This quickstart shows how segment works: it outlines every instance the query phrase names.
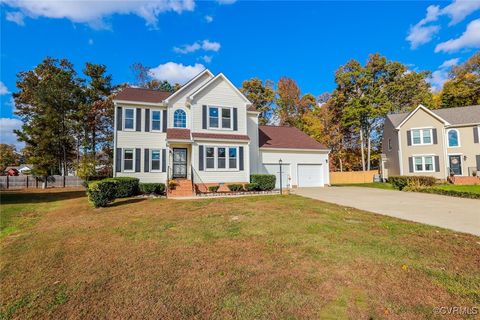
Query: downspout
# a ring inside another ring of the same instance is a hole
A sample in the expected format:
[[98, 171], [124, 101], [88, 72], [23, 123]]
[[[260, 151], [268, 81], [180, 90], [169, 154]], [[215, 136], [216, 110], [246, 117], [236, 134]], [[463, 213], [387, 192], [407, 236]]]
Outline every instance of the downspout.
[[402, 153], [401, 136], [400, 132], [401, 133], [400, 129], [396, 129], [398, 141], [398, 151], [399, 165], [400, 175], [403, 175], [403, 160]]
[[114, 102], [114, 136], [113, 155], [112, 171], [112, 176], [115, 177], [117, 176], [116, 160], [117, 154], [117, 147], [116, 149], [117, 143], [117, 137], [118, 139], [117, 132], [118, 134], [117, 125], [117, 104], [118, 103]]

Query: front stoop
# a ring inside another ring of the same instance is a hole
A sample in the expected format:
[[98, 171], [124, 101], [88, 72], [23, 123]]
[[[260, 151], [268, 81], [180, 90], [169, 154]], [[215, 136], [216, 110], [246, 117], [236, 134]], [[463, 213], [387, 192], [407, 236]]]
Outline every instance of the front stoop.
[[450, 182], [451, 182], [456, 185], [471, 185], [480, 184], [480, 177], [476, 176], [452, 176], [454, 177], [449, 177]]
[[194, 195], [192, 189], [192, 182], [191, 180], [183, 179], [176, 179], [177, 184], [174, 189], [170, 190], [168, 190], [168, 197], [191, 197]]

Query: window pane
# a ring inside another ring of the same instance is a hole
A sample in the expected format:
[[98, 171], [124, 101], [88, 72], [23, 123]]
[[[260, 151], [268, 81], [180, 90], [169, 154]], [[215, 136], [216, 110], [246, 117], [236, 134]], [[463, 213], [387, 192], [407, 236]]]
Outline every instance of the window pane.
[[232, 168], [230, 169], [236, 168], [236, 158], [229, 158], [229, 168]]
[[236, 157], [237, 153], [237, 149], [235, 148], [229, 148], [229, 157]]
[[156, 150], [154, 151], [152, 151], [152, 160], [160, 160], [160, 151]]
[[124, 159], [127, 160], [132, 160], [133, 158], [133, 151], [131, 150], [126, 150], [124, 153]]
[[133, 170], [133, 160], [125, 160], [124, 163], [124, 170]]
[[458, 134], [456, 130], [450, 130], [448, 133], [448, 138], [449, 146], [452, 147], [458, 146]]
[[174, 127], [179, 128], [186, 128], [186, 115], [185, 111], [179, 109], [174, 112]]
[[152, 170], [160, 170], [160, 161], [158, 160], [152, 160], [151, 169]]
[[420, 136], [420, 131], [418, 130], [412, 130], [413, 144], [419, 144], [421, 143]]
[[223, 169], [226, 168], [226, 162], [225, 158], [218, 158], [218, 167], [219, 169]]
[[218, 128], [218, 118], [210, 118], [210, 127]]
[[133, 119], [134, 115], [134, 110], [132, 109], [126, 109], [125, 112], [125, 118], [129, 118]]
[[207, 158], [206, 161], [206, 168], [214, 168], [214, 158]]
[[429, 142], [430, 144], [432, 140], [431, 139], [431, 129], [424, 129], [423, 132], [423, 143], [428, 144]]
[[433, 171], [433, 157], [429, 156], [430, 157], [424, 157], [425, 165], [425, 170], [428, 171]]
[[125, 119], [125, 128], [129, 129], [133, 129], [133, 123], [134, 123], [133, 119]]
[[218, 157], [225, 157], [226, 153], [226, 152], [225, 148], [218, 148]]
[[213, 107], [209, 108], [209, 116], [212, 117], [217, 117], [218, 119], [218, 108], [211, 108]]
[[161, 129], [160, 122], [161, 121], [153, 121], [152, 124], [152, 130], [159, 130]]
[[206, 156], [209, 157], [214, 157], [214, 148], [206, 148]]
[[423, 171], [422, 158], [420, 157], [416, 157], [414, 158], [415, 164], [415, 170], [418, 171]]
[[219, 116], [218, 112], [218, 108], [209, 108], [209, 126], [211, 127], [218, 128], [219, 124], [218, 116]]
[[222, 116], [223, 118], [227, 117], [225, 118], [230, 118], [231, 110], [232, 109], [227, 108], [223, 108], [222, 111]]
[[160, 111], [153, 111], [152, 114], [152, 119], [154, 120], [158, 120], [159, 122], [160, 118]]

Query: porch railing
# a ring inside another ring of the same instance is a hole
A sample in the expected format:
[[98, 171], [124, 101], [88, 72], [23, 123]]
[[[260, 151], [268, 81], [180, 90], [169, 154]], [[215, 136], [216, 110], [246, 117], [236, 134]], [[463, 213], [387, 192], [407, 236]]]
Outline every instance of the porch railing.
[[[205, 189], [206, 190], [208, 190], [208, 188], [206, 184], [203, 181], [198, 173], [195, 169], [193, 165], [191, 165], [191, 172], [192, 180], [191, 178], [192, 184], [192, 191], [196, 194], [198, 193], [196, 187], [195, 189], [195, 184], [201, 184]], [[197, 180], [197, 183], [196, 182]]]

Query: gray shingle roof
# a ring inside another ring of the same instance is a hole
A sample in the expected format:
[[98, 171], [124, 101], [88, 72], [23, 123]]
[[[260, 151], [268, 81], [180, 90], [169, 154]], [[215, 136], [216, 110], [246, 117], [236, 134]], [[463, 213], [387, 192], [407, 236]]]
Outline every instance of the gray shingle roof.
[[[451, 125], [472, 124], [480, 123], [480, 105], [473, 106], [451, 108], [449, 108], [434, 110], [430, 110], [434, 113], [451, 124]], [[387, 115], [388, 119], [392, 122], [393, 126], [396, 127], [407, 117], [409, 113], [400, 113], [398, 114], [391, 114]]]

